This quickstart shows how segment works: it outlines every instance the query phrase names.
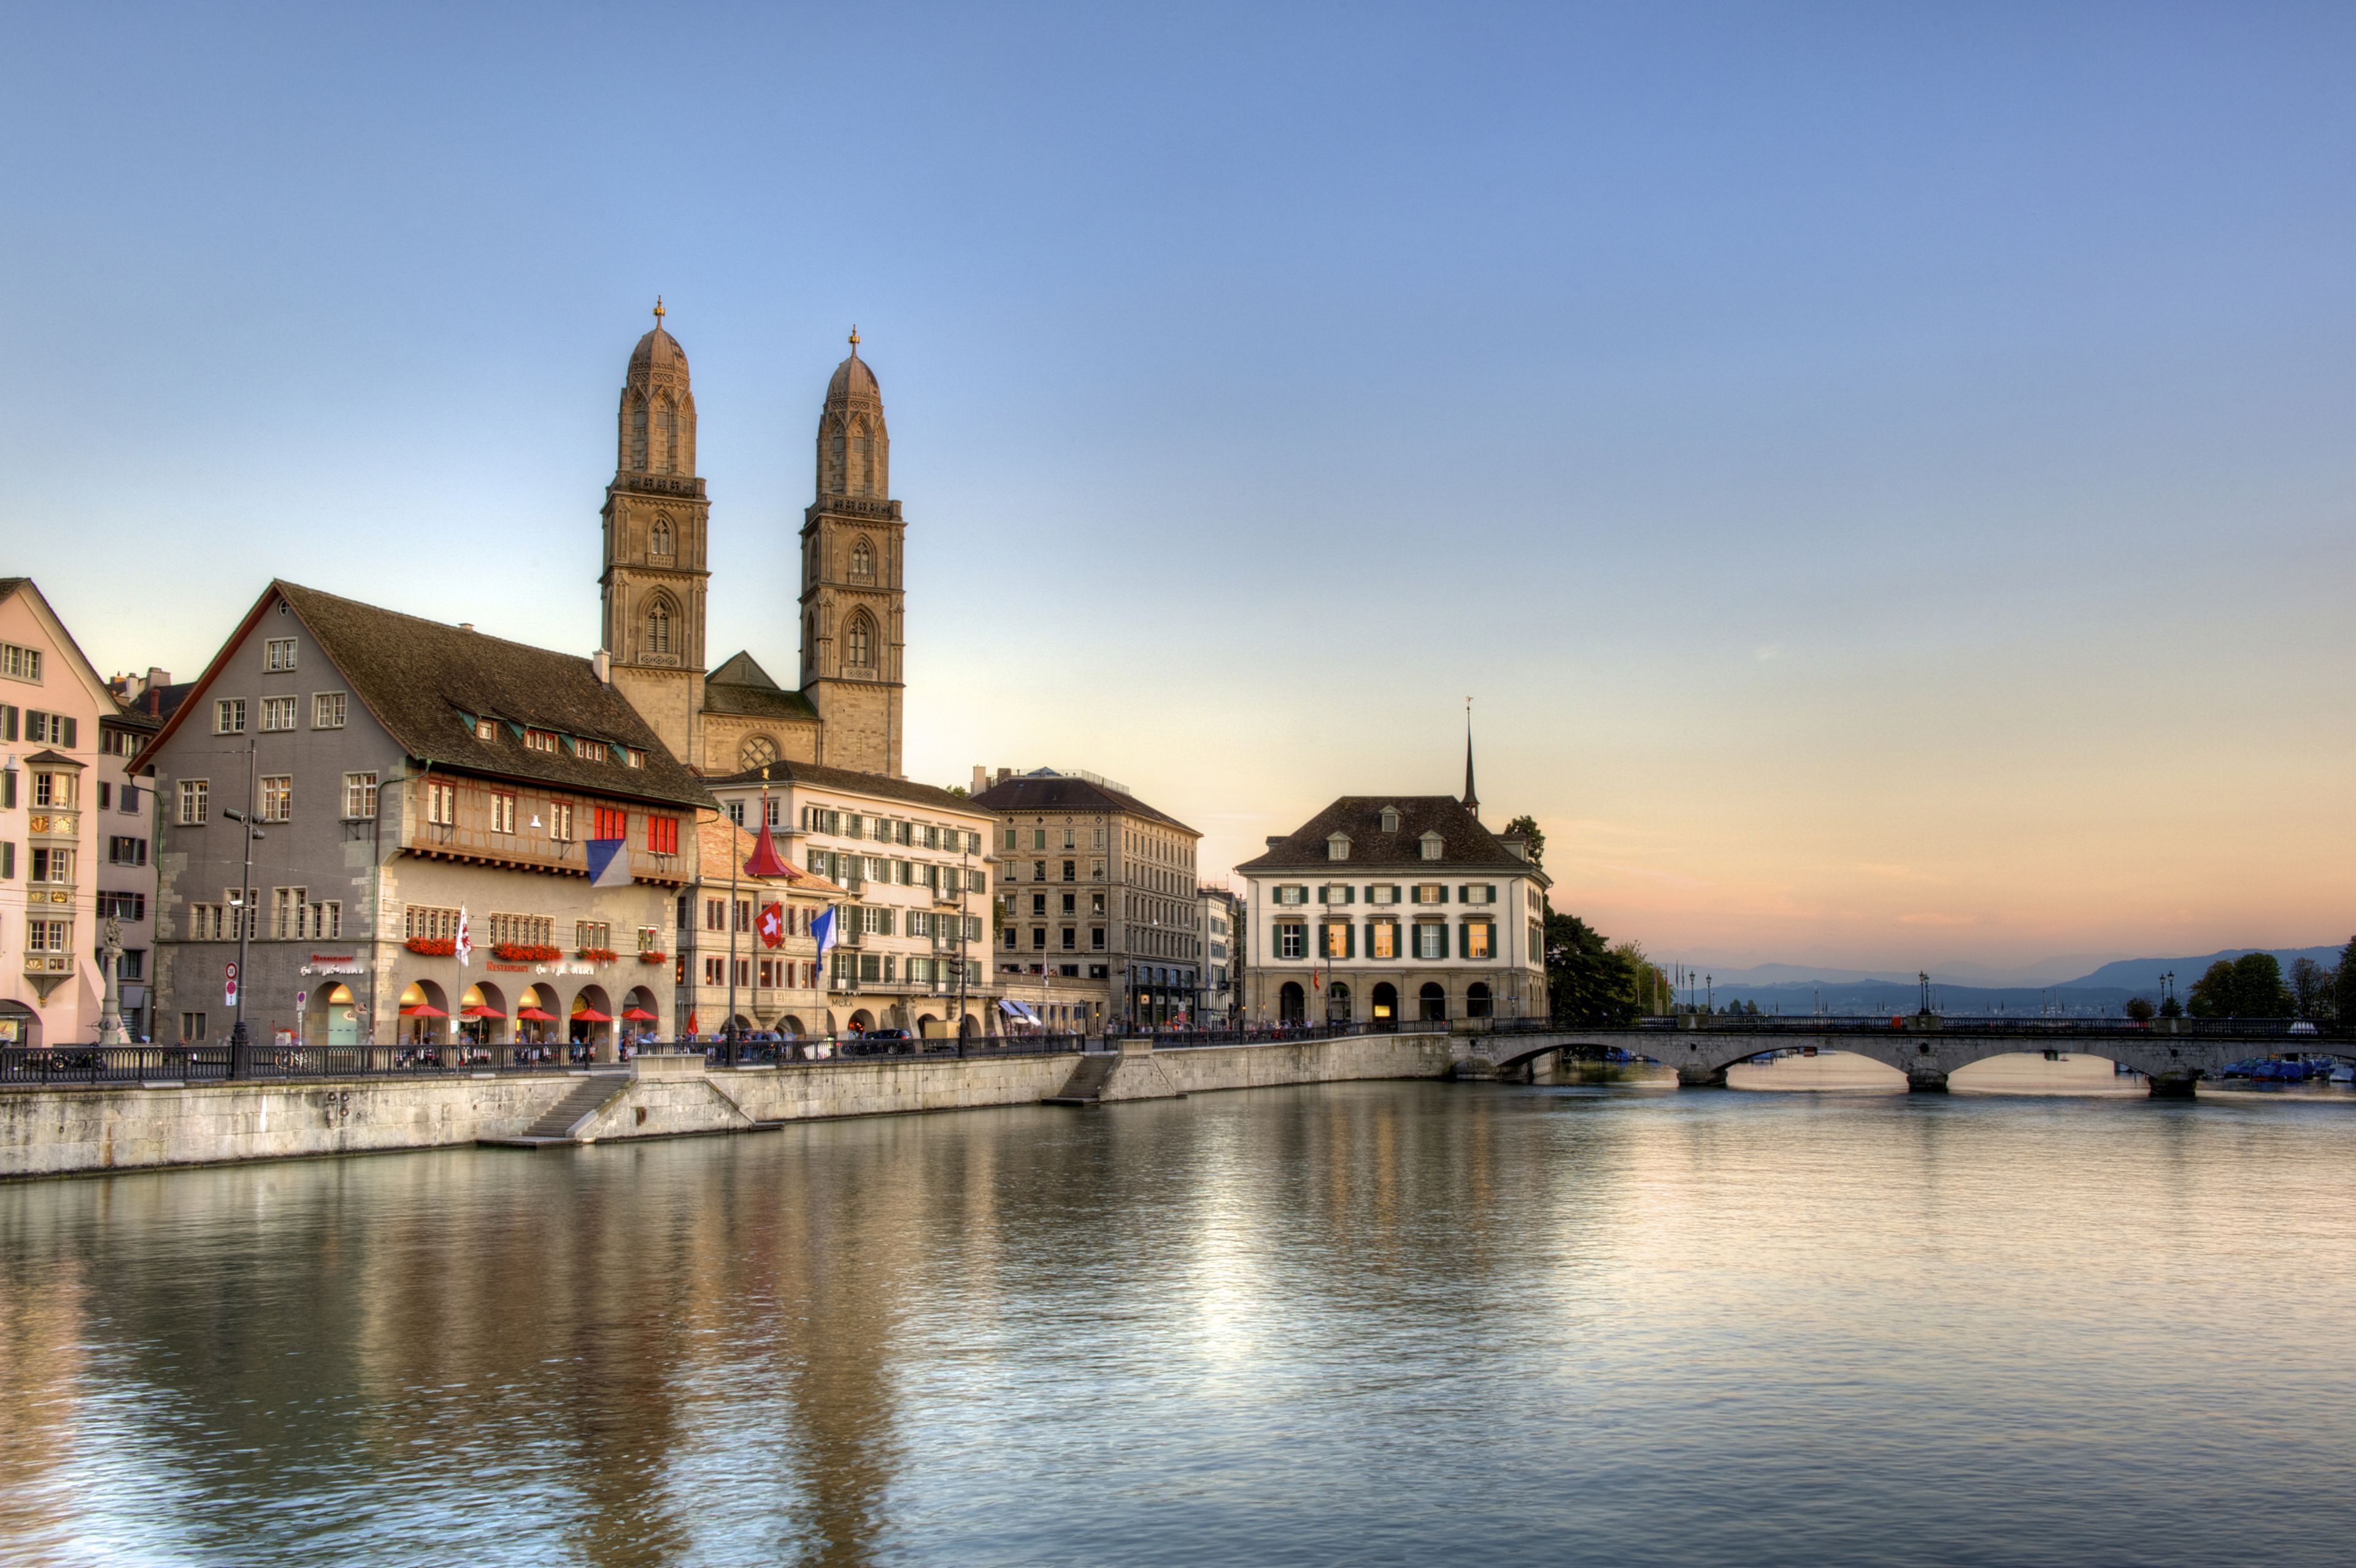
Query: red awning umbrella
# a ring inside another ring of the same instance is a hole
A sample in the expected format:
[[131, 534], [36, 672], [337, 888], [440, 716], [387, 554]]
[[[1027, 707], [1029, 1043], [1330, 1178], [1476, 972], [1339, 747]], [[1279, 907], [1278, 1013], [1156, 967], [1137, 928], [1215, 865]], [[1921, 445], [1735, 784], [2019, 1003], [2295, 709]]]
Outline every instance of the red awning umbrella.
[[400, 1015], [406, 1017], [419, 1017], [447, 1018], [447, 1013], [428, 1004], [422, 1003], [400, 1007]]
[[502, 1011], [484, 1005], [472, 1005], [461, 1008], [461, 1017], [474, 1019], [492, 1018], [496, 1019], [507, 1017]]
[[516, 1016], [519, 1019], [534, 1021], [556, 1021], [553, 1015], [537, 1007], [519, 1008]]
[[642, 1008], [634, 1007], [627, 1009], [622, 1016], [625, 1019], [634, 1021], [659, 1021], [659, 1016]]
[[575, 1021], [613, 1021], [612, 1017], [592, 1008], [584, 1008], [573, 1012], [572, 1016]]

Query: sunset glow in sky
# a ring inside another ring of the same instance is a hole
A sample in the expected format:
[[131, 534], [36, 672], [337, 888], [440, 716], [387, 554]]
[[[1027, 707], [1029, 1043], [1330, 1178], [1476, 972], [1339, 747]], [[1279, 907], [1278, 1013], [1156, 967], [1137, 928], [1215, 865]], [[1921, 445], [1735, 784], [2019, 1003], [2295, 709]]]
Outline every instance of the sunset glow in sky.
[[821, 390], [854, 321], [884, 391], [908, 531], [911, 773], [955, 784], [976, 763], [1094, 769], [1205, 831], [1205, 867], [1232, 866], [1341, 793], [1456, 791], [1465, 696], [1476, 697], [1485, 815], [1539, 817], [1561, 906], [1668, 959], [1907, 967], [2343, 942], [2356, 927], [2356, 12], [2345, 6], [1850, 6], [1082, 8], [249, 11], [55, 7], [14, 17], [5, 288], [12, 373], [0, 382], [0, 572], [32, 574], [102, 667], [197, 671], [272, 575], [584, 654], [597, 635], [598, 514], [624, 363], [659, 291], [691, 361], [713, 521], [711, 651], [795, 669], [795, 548]]

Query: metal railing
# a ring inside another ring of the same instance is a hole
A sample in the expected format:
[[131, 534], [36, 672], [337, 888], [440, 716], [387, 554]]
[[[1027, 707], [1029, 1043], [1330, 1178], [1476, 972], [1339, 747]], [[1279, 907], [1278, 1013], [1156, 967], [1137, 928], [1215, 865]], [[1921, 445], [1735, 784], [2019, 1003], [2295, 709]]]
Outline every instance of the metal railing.
[[[1761, 1034], [1885, 1033], [1897, 1029], [2040, 1038], [2131, 1037], [2179, 1035], [2257, 1039], [2305, 1039], [2347, 1032], [2341, 1026], [2286, 1019], [2184, 1019], [2144, 1020], [2118, 1018], [2009, 1017], [1997, 1015], [1895, 1014], [1850, 1016], [1739, 1015], [1699, 1013], [1641, 1018], [1631, 1027], [1645, 1030], [1698, 1029], [1707, 1032]], [[1539, 1032], [1555, 1032], [1581, 1027], [1548, 1023], [1539, 1026]]]

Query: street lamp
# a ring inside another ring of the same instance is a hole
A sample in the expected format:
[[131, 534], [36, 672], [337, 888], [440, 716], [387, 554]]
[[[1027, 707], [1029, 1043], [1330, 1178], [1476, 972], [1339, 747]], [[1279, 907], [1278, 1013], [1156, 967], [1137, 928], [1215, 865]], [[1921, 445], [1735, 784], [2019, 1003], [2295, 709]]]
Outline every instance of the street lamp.
[[264, 836], [255, 824], [252, 811], [255, 784], [255, 747], [249, 739], [249, 787], [246, 809], [224, 808], [223, 816], [241, 825], [244, 837], [241, 879], [231, 903], [239, 918], [239, 955], [234, 1021], [230, 1041], [229, 1077], [239, 1078], [250, 1045], [243, 1007], [249, 980], [248, 959], [252, 925], [258, 914], [257, 901], [252, 896], [252, 843]]

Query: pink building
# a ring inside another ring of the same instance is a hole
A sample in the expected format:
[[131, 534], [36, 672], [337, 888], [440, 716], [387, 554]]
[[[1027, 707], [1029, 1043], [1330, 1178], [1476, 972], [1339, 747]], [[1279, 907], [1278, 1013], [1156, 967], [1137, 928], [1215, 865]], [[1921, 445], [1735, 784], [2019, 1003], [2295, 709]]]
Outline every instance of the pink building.
[[[119, 920], [127, 973], [145, 974], [155, 873], [148, 862], [153, 802], [123, 773], [138, 719], [119, 704], [30, 579], [0, 578], [0, 1045], [59, 1045], [96, 1040], [105, 991], [100, 955], [108, 913]], [[144, 985], [124, 1012], [134, 1039], [140, 1031]]]

